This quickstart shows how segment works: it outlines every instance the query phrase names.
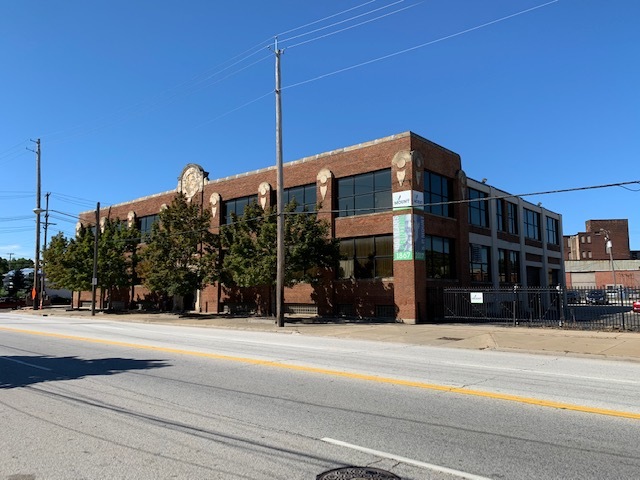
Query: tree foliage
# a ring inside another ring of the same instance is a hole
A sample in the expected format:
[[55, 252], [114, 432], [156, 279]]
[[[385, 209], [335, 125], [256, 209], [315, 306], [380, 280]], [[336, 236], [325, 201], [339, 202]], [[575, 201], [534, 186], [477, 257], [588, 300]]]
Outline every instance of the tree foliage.
[[210, 213], [208, 209], [202, 209], [200, 205], [188, 202], [184, 194], [179, 193], [168, 207], [159, 213], [159, 220], [153, 224], [151, 234], [140, 256], [140, 262], [138, 266], [138, 273], [143, 280], [144, 285], [152, 292], [167, 296], [179, 295], [184, 296], [192, 293], [197, 289], [202, 287], [204, 281], [215, 278], [216, 252], [217, 238], [210, 230]]
[[[56, 288], [67, 289], [73, 291], [82, 291], [91, 290], [92, 286], [95, 238], [93, 229], [81, 226], [75, 238], [70, 240], [66, 239], [61, 232], [53, 237], [44, 253], [45, 271], [49, 284]], [[98, 285], [103, 291], [109, 291], [113, 288], [130, 286], [134, 273], [132, 264], [135, 260], [135, 254], [136, 246], [139, 240], [139, 231], [134, 227], [129, 227], [118, 219], [106, 219], [98, 240]]]
[[68, 255], [67, 255], [70, 242], [61, 232], [51, 238], [50, 242], [43, 254], [45, 269], [45, 274], [48, 282], [53, 288], [62, 289], [67, 289], [72, 282], [71, 277], [71, 272], [69, 266]]
[[136, 251], [140, 236], [138, 229], [134, 227], [129, 227], [125, 221], [106, 219], [98, 240], [98, 286], [104, 291], [109, 291], [114, 288], [131, 286], [134, 273], [134, 265], [136, 261]]
[[[272, 209], [264, 210], [254, 202], [246, 208], [242, 218], [233, 215], [233, 223], [223, 228], [222, 243], [225, 250], [223, 265], [226, 273], [236, 285], [243, 287], [260, 286], [275, 286], [277, 271], [277, 219]], [[312, 283], [318, 281], [322, 269], [330, 269], [337, 266], [340, 255], [338, 241], [330, 237], [328, 224], [318, 219], [315, 212], [296, 212], [297, 204], [292, 202], [285, 207], [284, 243], [285, 247], [284, 285], [290, 287], [298, 283]]]

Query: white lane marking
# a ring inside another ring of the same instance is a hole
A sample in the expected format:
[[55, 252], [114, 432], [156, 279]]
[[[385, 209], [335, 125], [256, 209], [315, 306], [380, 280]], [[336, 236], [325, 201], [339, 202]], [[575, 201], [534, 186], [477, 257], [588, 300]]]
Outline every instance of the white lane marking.
[[0, 357], [0, 359], [9, 361], [13, 362], [27, 366], [34, 368], [43, 370], [48, 371], [52, 371], [51, 369], [32, 364], [21, 361], [14, 359], [4, 357]]
[[423, 462], [392, 454], [372, 449], [325, 437], [321, 439], [324, 442], [356, 450], [373, 455], [398, 461], [404, 463], [439, 472], [454, 475], [460, 478], [471, 480], [491, 480], [490, 478], [484, 477], [469, 473], [436, 465]]

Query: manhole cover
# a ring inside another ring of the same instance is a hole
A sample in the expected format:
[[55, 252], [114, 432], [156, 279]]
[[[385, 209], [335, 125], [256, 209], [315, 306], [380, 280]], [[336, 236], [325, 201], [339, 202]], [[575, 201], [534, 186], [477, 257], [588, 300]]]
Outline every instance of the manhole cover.
[[319, 474], [316, 478], [316, 480], [367, 480], [371, 479], [378, 480], [401, 480], [401, 478], [387, 471], [368, 467], [359, 467], [352, 466], [332, 470]]

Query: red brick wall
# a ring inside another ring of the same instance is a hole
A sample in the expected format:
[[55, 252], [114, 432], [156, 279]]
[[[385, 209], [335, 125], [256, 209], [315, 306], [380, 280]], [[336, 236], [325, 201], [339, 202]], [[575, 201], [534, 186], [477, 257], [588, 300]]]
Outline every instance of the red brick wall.
[[[362, 145], [351, 147], [289, 163], [284, 166], [284, 188], [316, 182], [318, 202], [321, 202], [321, 181], [317, 178], [320, 171], [327, 168], [332, 174], [326, 184], [327, 193], [318, 215], [329, 223], [333, 236], [340, 238], [389, 234], [393, 233], [393, 212], [386, 212], [337, 218], [335, 213], [336, 205], [334, 195], [337, 178], [384, 169], [391, 168], [393, 191], [415, 190], [422, 191], [424, 174], [417, 175], [412, 162], [404, 169], [405, 177], [401, 186], [397, 179], [397, 169], [391, 165], [394, 157], [399, 151], [418, 152], [424, 161], [425, 169], [453, 179], [454, 199], [463, 199], [466, 186], [459, 156], [414, 134], [403, 134]], [[285, 303], [317, 304], [321, 314], [330, 315], [336, 313], [337, 304], [353, 304], [357, 315], [374, 316], [377, 305], [395, 305], [399, 318], [414, 321], [424, 321], [425, 304], [427, 283], [424, 261], [394, 261], [394, 280], [373, 280], [334, 280], [323, 286], [299, 285], [285, 291]], [[210, 196], [216, 192], [221, 198], [211, 225], [215, 232], [220, 224], [223, 204], [227, 200], [257, 194], [261, 183], [268, 182], [273, 193], [276, 188], [276, 168], [270, 167], [259, 171], [210, 182], [204, 186], [204, 190], [192, 199], [210, 209]], [[461, 284], [469, 281], [467, 203], [454, 205], [455, 218], [444, 218], [414, 210], [414, 214], [425, 215], [425, 233], [455, 239], [457, 276]], [[259, 308], [265, 312], [269, 310], [269, 291], [226, 289], [211, 284], [201, 292], [200, 307], [202, 311], [219, 312], [221, 302], [232, 301], [239, 303], [253, 295], [257, 295]], [[159, 213], [162, 205], [171, 203], [176, 192], [168, 192], [103, 209], [101, 217], [126, 219], [129, 212], [134, 211], [137, 218]], [[87, 223], [93, 223], [93, 212], [86, 212], [80, 216]], [[136, 287], [135, 296], [147, 293], [142, 287]], [[273, 196], [267, 195], [267, 205]]]

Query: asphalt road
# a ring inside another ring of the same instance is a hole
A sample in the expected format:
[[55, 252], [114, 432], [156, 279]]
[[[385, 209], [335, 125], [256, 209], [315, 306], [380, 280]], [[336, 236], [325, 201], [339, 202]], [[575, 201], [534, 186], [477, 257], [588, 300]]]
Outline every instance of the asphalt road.
[[428, 347], [267, 333], [0, 314], [0, 479], [192, 479], [314, 479], [320, 472], [347, 465], [366, 465], [388, 470], [405, 479], [485, 478], [506, 479], [637, 479], [640, 471], [640, 364], [626, 362]]

